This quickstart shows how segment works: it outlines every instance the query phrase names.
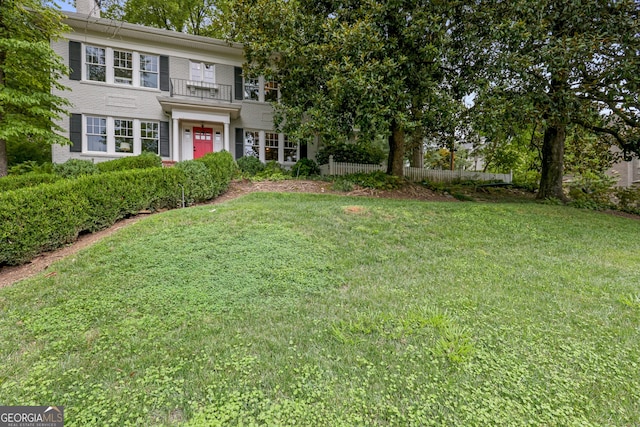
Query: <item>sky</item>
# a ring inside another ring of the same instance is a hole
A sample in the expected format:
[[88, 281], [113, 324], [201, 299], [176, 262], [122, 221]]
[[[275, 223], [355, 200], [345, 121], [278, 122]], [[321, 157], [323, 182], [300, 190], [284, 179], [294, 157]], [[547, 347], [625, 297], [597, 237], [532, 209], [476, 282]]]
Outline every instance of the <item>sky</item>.
[[61, 10], [65, 11], [76, 12], [73, 0], [63, 1], [65, 0], [54, 0], [50, 3], [53, 3], [59, 6]]

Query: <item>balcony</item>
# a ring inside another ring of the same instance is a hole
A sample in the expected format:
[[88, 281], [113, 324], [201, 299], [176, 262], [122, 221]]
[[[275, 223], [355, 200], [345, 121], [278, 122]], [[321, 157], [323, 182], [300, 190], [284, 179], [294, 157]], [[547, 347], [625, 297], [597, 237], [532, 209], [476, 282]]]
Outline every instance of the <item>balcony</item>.
[[211, 83], [199, 81], [171, 78], [171, 85], [170, 96], [173, 97], [177, 96], [184, 97], [195, 98], [201, 100], [206, 100], [228, 102], [232, 102], [232, 86], [218, 83]]

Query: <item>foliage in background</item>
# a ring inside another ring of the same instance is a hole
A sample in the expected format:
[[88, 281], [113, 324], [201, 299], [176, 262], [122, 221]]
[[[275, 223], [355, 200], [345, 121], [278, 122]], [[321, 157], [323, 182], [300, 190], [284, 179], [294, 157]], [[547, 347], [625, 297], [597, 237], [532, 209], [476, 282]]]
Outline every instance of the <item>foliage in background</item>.
[[260, 179], [264, 179], [274, 181], [279, 181], [289, 179], [291, 179], [290, 171], [285, 170], [277, 161], [268, 161], [265, 165], [263, 170], [259, 171], [254, 178], [259, 180]]
[[11, 168], [30, 161], [39, 164], [51, 164], [52, 156], [51, 144], [41, 144], [30, 141], [11, 140], [7, 142], [7, 158], [9, 170], [9, 174], [13, 173]]
[[38, 0], [1, 0], [0, 5], [0, 178], [8, 174], [7, 142], [14, 146], [23, 146], [23, 144], [69, 144], [68, 140], [61, 136], [63, 129], [57, 124], [66, 112], [69, 102], [57, 93], [65, 88], [59, 81], [68, 71], [61, 57], [54, 53], [49, 42], [58, 38], [66, 29], [60, 12], [50, 7], [46, 7], [45, 2]]
[[50, 162], [43, 163], [39, 163], [34, 160], [28, 160], [13, 166], [9, 168], [9, 175], [20, 175], [30, 173], [49, 174], [53, 174], [53, 164]]
[[65, 162], [53, 165], [54, 173], [64, 178], [77, 178], [86, 175], [90, 175], [100, 173], [100, 168], [90, 160], [70, 159]]
[[318, 175], [320, 174], [320, 170], [317, 164], [314, 160], [306, 158], [302, 158], [296, 162], [296, 164], [292, 167], [291, 172], [292, 177], [296, 178], [301, 177], [308, 177]]
[[155, 167], [162, 167], [162, 162], [161, 157], [154, 153], [144, 152], [136, 156], [128, 156], [104, 162], [100, 162], [96, 164], [97, 167], [100, 172], [110, 172], [135, 169], [141, 169]]
[[[424, 153], [424, 167], [428, 169], [447, 170], [451, 170], [451, 154], [450, 150], [444, 147], [428, 147]], [[467, 170], [473, 166], [468, 149], [461, 147], [456, 149], [454, 156], [454, 170]]]
[[369, 173], [360, 173], [337, 176], [334, 179], [333, 189], [340, 191], [352, 191], [355, 185], [366, 188], [370, 188], [380, 190], [393, 190], [401, 187], [404, 181], [401, 177], [386, 174], [380, 171]]
[[381, 164], [385, 157], [385, 153], [377, 146], [353, 143], [335, 142], [324, 145], [319, 149], [316, 155], [316, 160], [319, 165], [327, 164], [331, 155], [335, 162], [341, 162], [367, 164]]

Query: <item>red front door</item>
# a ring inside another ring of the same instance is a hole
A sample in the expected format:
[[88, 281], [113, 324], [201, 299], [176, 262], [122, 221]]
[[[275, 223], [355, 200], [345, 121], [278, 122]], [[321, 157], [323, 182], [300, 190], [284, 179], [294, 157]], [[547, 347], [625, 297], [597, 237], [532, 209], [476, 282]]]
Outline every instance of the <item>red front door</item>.
[[193, 155], [194, 159], [200, 158], [206, 154], [213, 151], [213, 129], [211, 128], [193, 127]]

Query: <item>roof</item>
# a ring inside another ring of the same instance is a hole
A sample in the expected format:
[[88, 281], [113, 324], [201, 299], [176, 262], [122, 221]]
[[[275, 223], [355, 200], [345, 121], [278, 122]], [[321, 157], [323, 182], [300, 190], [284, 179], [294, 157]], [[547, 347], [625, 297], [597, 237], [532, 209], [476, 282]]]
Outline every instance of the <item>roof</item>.
[[234, 43], [208, 37], [194, 35], [163, 29], [155, 28], [134, 24], [103, 18], [99, 18], [72, 12], [65, 12], [66, 18], [64, 22], [72, 28], [77, 33], [88, 31], [99, 33], [103, 33], [107, 36], [112, 38], [116, 36], [136, 39], [153, 42], [161, 42], [168, 45], [180, 47], [195, 48], [220, 52], [225, 51], [230, 54], [237, 54], [243, 50], [243, 45], [239, 43]]

